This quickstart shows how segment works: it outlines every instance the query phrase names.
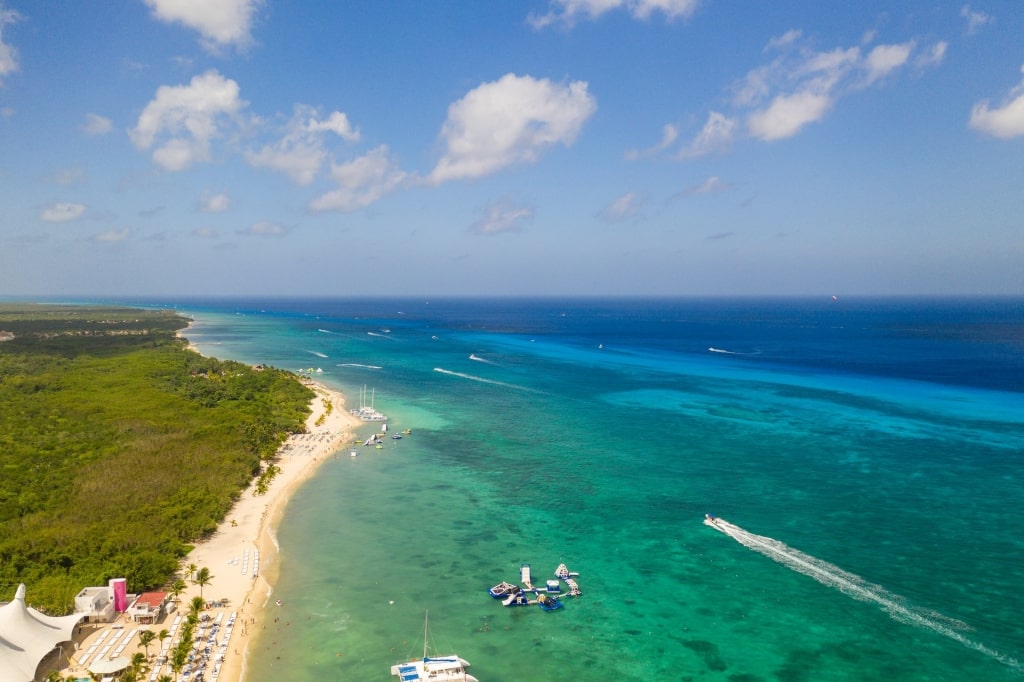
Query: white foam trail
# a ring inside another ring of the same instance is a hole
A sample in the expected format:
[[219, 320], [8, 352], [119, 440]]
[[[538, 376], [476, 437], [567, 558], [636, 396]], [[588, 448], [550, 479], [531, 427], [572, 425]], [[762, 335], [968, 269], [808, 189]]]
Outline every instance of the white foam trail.
[[525, 391], [536, 392], [535, 389], [530, 388], [484, 378], [473, 375], [462, 373], [435, 367], [433, 371], [447, 375], [488, 384], [512, 388]]
[[385, 333], [367, 332], [368, 335], [376, 337], [385, 338], [391, 338]]
[[343, 367], [352, 367], [372, 369], [378, 370], [383, 368], [380, 366], [376, 366], [363, 364], [353, 363], [341, 363], [336, 366]]
[[929, 629], [990, 657], [1019, 672], [1024, 671], [1017, 659], [1005, 655], [959, 633], [956, 628], [967, 628], [965, 624], [937, 613], [923, 610], [906, 603], [905, 599], [836, 566], [796, 550], [775, 539], [753, 534], [720, 518], [705, 518], [705, 524], [731, 537], [741, 544], [795, 571], [808, 576], [825, 585], [838, 590], [857, 600], [877, 604], [894, 620]]
[[468, 357], [471, 360], [488, 364], [497, 364], [492, 361], [475, 355], [476, 354], [472, 354]]
[[312, 354], [321, 358], [325, 358], [329, 357], [326, 354], [319, 352], [311, 350], [306, 351]]

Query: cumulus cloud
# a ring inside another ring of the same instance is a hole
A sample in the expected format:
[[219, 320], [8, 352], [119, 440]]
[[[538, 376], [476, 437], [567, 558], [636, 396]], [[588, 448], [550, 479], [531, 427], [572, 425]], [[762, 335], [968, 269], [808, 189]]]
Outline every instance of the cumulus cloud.
[[293, 115], [286, 125], [282, 136], [276, 143], [262, 147], [258, 152], [247, 152], [246, 159], [252, 166], [265, 167], [286, 173], [293, 181], [301, 185], [311, 184], [322, 167], [328, 155], [325, 138], [330, 132], [349, 142], [360, 140], [360, 132], [353, 128], [344, 112], [334, 111], [324, 119], [315, 108], [300, 104], [294, 107]]
[[317, 212], [330, 210], [351, 211], [370, 205], [399, 187], [406, 180], [407, 175], [392, 158], [387, 145], [381, 145], [365, 155], [352, 161], [339, 165], [332, 165], [331, 175], [339, 187], [322, 195], [311, 202], [310, 209]]
[[114, 243], [126, 240], [130, 234], [130, 230], [127, 228], [119, 230], [108, 230], [91, 236], [89, 240], [99, 243]]
[[76, 220], [82, 216], [86, 210], [86, 205], [78, 203], [60, 202], [47, 207], [43, 209], [40, 215], [40, 219], [46, 222], [66, 222]]
[[471, 226], [470, 231], [482, 235], [492, 235], [507, 232], [517, 232], [522, 230], [522, 223], [533, 218], [534, 214], [534, 208], [527, 206], [517, 206], [505, 199], [486, 206], [482, 217]]
[[620, 196], [602, 210], [599, 215], [604, 220], [610, 222], [619, 222], [631, 219], [638, 215], [643, 202], [643, 198], [638, 192], [629, 192]]
[[918, 55], [917, 60], [918, 67], [927, 67], [940, 64], [944, 59], [948, 47], [948, 43], [944, 41], [939, 41], [934, 44], [926, 51], [922, 54]]
[[249, 226], [249, 227], [238, 230], [239, 234], [247, 236], [268, 237], [278, 237], [287, 234], [288, 229], [280, 225], [267, 221], [260, 221]]
[[873, 83], [906, 64], [915, 45], [914, 40], [906, 43], [889, 45], [880, 45], [875, 47], [870, 51], [865, 59], [865, 67], [867, 73], [865, 86]]
[[428, 181], [437, 184], [450, 180], [485, 176], [513, 164], [535, 162], [547, 148], [557, 144], [571, 146], [585, 121], [596, 111], [596, 102], [587, 90], [588, 84], [579, 80], [563, 86], [544, 79], [508, 74], [498, 80], [482, 84], [451, 105], [441, 133], [445, 148], [442, 158], [428, 177]]
[[0, 86], [2, 86], [4, 77], [18, 70], [18, 57], [16, 49], [8, 44], [3, 39], [3, 30], [5, 25], [12, 24], [16, 22], [22, 18], [20, 14], [13, 10], [7, 10], [0, 4]]
[[526, 20], [534, 28], [538, 30], [554, 24], [571, 27], [581, 20], [596, 20], [609, 11], [625, 8], [635, 19], [646, 20], [655, 12], [663, 14], [667, 20], [671, 21], [677, 18], [686, 18], [693, 14], [699, 4], [699, 0], [551, 0], [549, 12], [542, 14], [531, 13]]
[[994, 18], [986, 13], [974, 10], [968, 5], [964, 5], [961, 9], [961, 16], [966, 20], [966, 31], [968, 35], [974, 35], [984, 26], [994, 21]]
[[93, 113], [87, 113], [84, 121], [79, 127], [82, 131], [89, 135], [96, 136], [104, 135], [110, 132], [114, 128], [110, 119]]
[[261, 0], [145, 0], [156, 19], [169, 23], [179, 23], [199, 32], [201, 36], [201, 42], [206, 49], [213, 51], [226, 46], [245, 48], [252, 43], [251, 28], [257, 9], [263, 4]]
[[206, 213], [218, 213], [226, 211], [230, 206], [231, 201], [229, 196], [223, 192], [211, 195], [205, 195], [201, 198], [200, 205], [200, 211]]
[[[917, 48], [914, 40], [902, 43], [876, 45], [865, 53], [866, 44], [817, 52], [807, 46], [799, 32], [789, 31], [781, 37], [770, 40], [768, 48], [782, 53], [768, 63], [751, 70], [735, 89], [734, 104], [748, 110], [746, 118], [748, 134], [765, 142], [794, 136], [807, 125], [823, 119], [840, 98], [852, 92], [870, 87], [906, 65]], [[940, 61], [943, 48], [932, 48], [931, 58], [919, 59], [917, 64], [924, 66]], [[864, 39], [873, 40], [873, 32]]]
[[224, 135], [226, 123], [235, 120], [247, 103], [239, 98], [239, 86], [235, 81], [223, 77], [214, 69], [193, 78], [188, 85], [168, 86], [159, 87], [153, 100], [149, 102], [139, 117], [136, 127], [128, 132], [133, 143], [139, 150], [147, 150], [155, 146], [152, 156], [155, 163], [168, 171], [180, 171], [197, 162], [209, 161], [211, 141]]
[[[969, 120], [969, 126], [985, 134], [1000, 138], [1010, 138], [1024, 135], [1024, 80], [1019, 84], [1011, 89], [1001, 106], [991, 107], [987, 99], [974, 105]], [[1024, 65], [1021, 70], [1024, 74]]]
[[750, 134], [764, 141], [780, 139], [793, 136], [806, 124], [820, 120], [832, 105], [832, 99], [826, 95], [805, 91], [787, 95], [778, 95], [767, 108], [755, 112], [749, 116], [747, 123]]

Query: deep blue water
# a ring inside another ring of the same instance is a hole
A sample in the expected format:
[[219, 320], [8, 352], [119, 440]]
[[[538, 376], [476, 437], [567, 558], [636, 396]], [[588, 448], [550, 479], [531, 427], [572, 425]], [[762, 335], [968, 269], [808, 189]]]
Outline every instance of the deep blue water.
[[[284, 679], [387, 680], [389, 665], [419, 649], [424, 611], [430, 609], [432, 641], [469, 659], [482, 682], [522, 680], [1019, 680], [1024, 652], [1024, 515], [1020, 471], [1024, 449], [1024, 301], [1017, 299], [428, 300], [245, 300], [173, 302], [197, 320], [189, 335], [205, 354], [297, 370], [320, 368], [319, 380], [345, 391], [351, 408], [365, 385], [394, 430], [413, 429], [410, 437], [327, 462], [290, 505], [280, 531], [283, 573], [275, 593], [288, 603], [288, 618], [263, 630], [247, 680]], [[524, 561], [543, 579], [563, 560], [579, 573], [584, 595], [556, 613], [503, 608], [484, 593], [491, 584], [513, 579]], [[731, 536], [701, 524], [705, 511], [717, 514], [738, 528]]]

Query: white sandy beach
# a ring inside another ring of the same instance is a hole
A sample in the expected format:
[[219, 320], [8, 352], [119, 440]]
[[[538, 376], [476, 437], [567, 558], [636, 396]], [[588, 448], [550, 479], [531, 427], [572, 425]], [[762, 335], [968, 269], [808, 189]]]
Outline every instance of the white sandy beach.
[[[290, 498], [327, 458], [353, 440], [355, 428], [363, 423], [346, 409], [343, 394], [314, 383], [317, 395], [311, 404], [312, 410], [306, 424], [308, 433], [290, 437], [278, 452], [274, 464], [280, 469], [264, 495], [255, 495], [255, 481], [251, 484], [211, 538], [197, 545], [182, 564], [182, 574], [189, 587], [180, 597], [183, 613], [192, 598], [200, 594], [200, 588], [189, 581], [188, 567], [208, 568], [213, 578], [201, 591], [206, 601], [226, 600], [226, 604], [204, 612], [226, 625], [234, 614], [234, 628], [220, 630], [219, 643], [230, 632], [223, 662], [215, 679], [219, 682], [239, 682], [244, 678], [246, 653], [250, 638], [261, 625], [263, 613], [277, 575], [278, 548], [275, 533], [283, 511]], [[77, 653], [61, 674], [88, 677], [83, 666], [75, 664], [91, 649], [99, 652], [116, 639], [116, 651], [129, 658], [135, 653], [144, 651], [138, 646], [138, 634], [142, 629], [171, 630], [176, 613], [151, 626], [136, 626], [123, 616], [118, 622], [97, 627], [85, 626], [81, 637], [76, 638]], [[157, 674], [171, 675], [170, 668], [153, 666], [143, 679], [156, 679]], [[148, 647], [153, 659], [157, 658], [162, 644], [158, 641]], [[203, 678], [212, 679], [212, 666]]]

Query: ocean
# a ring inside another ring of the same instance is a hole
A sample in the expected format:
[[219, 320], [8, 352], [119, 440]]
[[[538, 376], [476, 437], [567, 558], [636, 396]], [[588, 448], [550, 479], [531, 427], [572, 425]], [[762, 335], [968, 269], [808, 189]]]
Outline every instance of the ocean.
[[[291, 501], [279, 530], [282, 574], [249, 660], [247, 682], [390, 679], [390, 665], [422, 654], [425, 613], [433, 653], [459, 653], [482, 682], [628, 681], [1019, 680], [1024, 672], [1024, 300], [1014, 299], [509, 299], [185, 300], [174, 305], [196, 320], [188, 335], [204, 354], [305, 372], [346, 394], [349, 409], [365, 400], [388, 416], [389, 434], [411, 432], [378, 448], [354, 446], [329, 459]], [[582, 594], [557, 611], [502, 607], [486, 590], [502, 580], [517, 582], [522, 563], [530, 563], [535, 583], [544, 584], [561, 562], [577, 573]], [[714, 527], [703, 523], [707, 513], [725, 520]]]

